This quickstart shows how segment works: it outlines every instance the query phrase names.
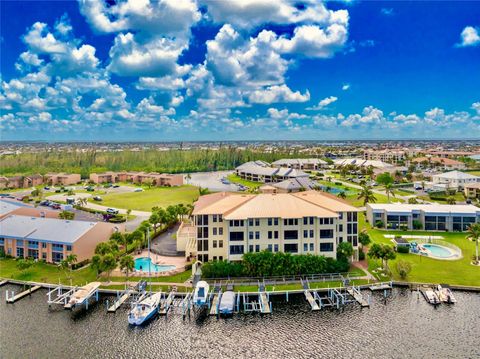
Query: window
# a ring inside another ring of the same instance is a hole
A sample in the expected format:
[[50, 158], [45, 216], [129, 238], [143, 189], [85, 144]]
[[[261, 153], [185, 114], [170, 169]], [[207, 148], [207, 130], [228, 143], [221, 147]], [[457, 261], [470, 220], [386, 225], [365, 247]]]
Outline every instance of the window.
[[339, 228], [338, 226], [339, 229], [338, 229], [341, 233], [343, 230], [343, 224], [339, 224]]
[[314, 217], [309, 217], [309, 224], [312, 225], [314, 224]]
[[286, 230], [288, 231], [284, 231], [284, 239], [287, 240], [294, 240], [298, 239], [298, 231], [294, 230]]
[[42, 248], [45, 249], [47, 248], [47, 243], [43, 242], [42, 243]]
[[306, 243], [304, 243], [304, 247], [303, 251], [306, 252], [308, 251], [308, 244]]
[[277, 226], [279, 222], [278, 223], [278, 218], [274, 218], [274, 225]]
[[42, 259], [46, 261], [47, 259], [47, 254], [48, 253], [44, 252], [42, 254]]
[[249, 245], [249, 252], [253, 252], [254, 250], [254, 246], [253, 245]]
[[22, 257], [23, 259], [24, 255], [24, 248], [21, 247], [17, 247], [16, 250], [16, 256], [18, 257]]
[[274, 231], [274, 239], [278, 239], [278, 231]]
[[217, 241], [215, 240], [213, 240], [213, 248], [217, 248]]
[[277, 252], [278, 252], [278, 244], [275, 244], [274, 247], [274, 251]]
[[28, 241], [28, 248], [37, 249], [38, 249], [38, 242], [36, 241]]
[[272, 231], [268, 231], [268, 239], [272, 239], [273, 237], [273, 232]]
[[251, 226], [255, 225], [254, 224], [253, 219], [249, 219], [248, 221], [248, 225]]
[[213, 229], [213, 235], [217, 235], [217, 229], [215, 226]]
[[256, 252], [260, 252], [260, 245], [255, 245], [255, 250]]
[[260, 221], [257, 217], [257, 219], [255, 219], [255, 226], [259, 226], [260, 225]]
[[333, 251], [333, 243], [320, 243], [320, 251], [323, 252], [329, 252]]
[[268, 218], [267, 222], [268, 226], [272, 226], [272, 218]]
[[310, 245], [310, 251], [314, 251], [314, 243], [310, 243], [309, 247]]
[[254, 233], [255, 232], [251, 231], [249, 233], [249, 239], [252, 240], [254, 239]]
[[223, 222], [223, 218], [221, 214], [218, 215], [218, 220], [219, 222]]
[[63, 252], [63, 244], [52, 244], [52, 251], [56, 251]]
[[303, 233], [303, 238], [308, 238], [308, 230], [304, 230]]
[[67, 251], [72, 251], [72, 246], [71, 245], [67, 245], [66, 248]]
[[284, 244], [284, 252], [289, 253], [298, 253], [298, 244], [294, 243], [295, 244]]
[[231, 245], [230, 248], [230, 254], [233, 255], [243, 254], [244, 252], [244, 246], [242, 245]]
[[298, 219], [290, 218], [288, 219], [284, 219], [284, 225], [288, 225], [290, 226], [294, 225], [298, 225]]
[[223, 261], [223, 256], [219, 256], [219, 261]]
[[213, 216], [213, 222], [217, 222], [217, 216], [215, 213]]
[[243, 241], [244, 239], [244, 232], [230, 232], [230, 241]]
[[223, 227], [219, 227], [218, 231], [219, 230], [218, 232], [220, 232], [217, 234], [222, 235], [223, 235]]
[[303, 224], [306, 225], [308, 224], [308, 217], [303, 217]]
[[56, 252], [52, 252], [52, 261], [56, 263], [62, 261], [64, 257], [63, 258], [63, 253]]
[[218, 242], [219, 248], [223, 248], [223, 240], [219, 240]]
[[23, 247], [24, 245], [24, 241], [22, 240], [17, 239], [16, 242], [16, 246], [19, 247]]
[[272, 252], [272, 244], [268, 244], [267, 249], [267, 251]]
[[217, 257], [215, 256], [213, 256], [213, 261], [216, 261], [217, 259]]
[[320, 230], [320, 238], [322, 239], [329, 238], [333, 238], [333, 230], [331, 229], [328, 229], [324, 230]]
[[255, 239], [258, 240], [260, 239], [260, 233], [261, 232], [257, 231], [255, 233]]
[[338, 215], [339, 215], [339, 219], [342, 220], [343, 218], [343, 212], [339, 212]]
[[314, 230], [310, 230], [309, 232], [309, 236], [310, 238], [314, 238]]

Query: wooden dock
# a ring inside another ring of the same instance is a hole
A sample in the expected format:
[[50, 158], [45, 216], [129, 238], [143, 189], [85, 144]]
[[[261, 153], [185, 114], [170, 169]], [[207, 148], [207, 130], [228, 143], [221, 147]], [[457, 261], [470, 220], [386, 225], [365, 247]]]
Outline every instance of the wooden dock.
[[[14, 303], [19, 300], [28, 295], [29, 295], [34, 292], [41, 288], [41, 286], [37, 285], [32, 287], [14, 296], [6, 298], [7, 303]], [[7, 294], [8, 296], [8, 291]]]
[[209, 315], [218, 315], [218, 309], [221, 297], [221, 293], [219, 292], [217, 293], [215, 293], [213, 298], [210, 310]]
[[134, 292], [133, 290], [128, 290], [116, 300], [113, 305], [110, 306], [107, 310], [107, 312], [116, 312], [120, 307]]
[[381, 284], [376, 284], [369, 287], [370, 290], [373, 291], [388, 290], [392, 289], [392, 285], [389, 283], [379, 283]]
[[161, 307], [159, 313], [161, 315], [166, 315], [172, 305], [173, 302], [175, 297], [176, 291], [177, 290], [171, 290], [167, 298], [161, 303]]
[[260, 307], [262, 315], [263, 314], [271, 314], [271, 310], [270, 305], [266, 292], [260, 292], [259, 294], [259, 298], [261, 305]]
[[370, 304], [369, 303], [360, 292], [358, 289], [354, 288], [348, 288], [347, 291], [347, 293], [353, 297], [362, 307], [369, 307]]
[[311, 310], [314, 311], [320, 310], [320, 308], [317, 302], [312, 294], [309, 290], [305, 290], [304, 293], [306, 299], [310, 305], [311, 306]]

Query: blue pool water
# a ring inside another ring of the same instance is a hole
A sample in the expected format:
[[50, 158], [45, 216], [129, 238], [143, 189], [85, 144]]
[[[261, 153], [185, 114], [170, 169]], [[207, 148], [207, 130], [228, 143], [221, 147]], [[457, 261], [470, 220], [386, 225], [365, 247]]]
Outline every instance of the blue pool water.
[[149, 265], [151, 266], [150, 271], [153, 272], [163, 272], [175, 269], [176, 267], [172, 265], [158, 265], [151, 262], [151, 259], [145, 257], [143, 258], [139, 258], [135, 259], [135, 270], [139, 271], [148, 272], [149, 270]]
[[328, 188], [326, 187], [328, 186], [321, 186], [321, 188], [322, 190], [332, 194], [337, 195], [341, 192], [345, 192], [346, 195], [348, 195], [350, 194], [349, 191], [342, 189], [332, 187]]
[[452, 256], [452, 252], [447, 248], [438, 245], [432, 244], [424, 244], [423, 247], [427, 249], [431, 252], [434, 257], [445, 258], [451, 257]]

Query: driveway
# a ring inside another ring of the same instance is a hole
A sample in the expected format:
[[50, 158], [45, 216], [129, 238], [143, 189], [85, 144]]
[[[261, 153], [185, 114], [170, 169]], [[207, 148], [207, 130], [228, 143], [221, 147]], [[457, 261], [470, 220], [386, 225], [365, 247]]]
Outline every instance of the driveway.
[[176, 225], [170, 228], [165, 232], [160, 234], [151, 241], [151, 246], [152, 252], [154, 252], [165, 255], [178, 255], [176, 243], [176, 234], [179, 227], [181, 223], [177, 223]]

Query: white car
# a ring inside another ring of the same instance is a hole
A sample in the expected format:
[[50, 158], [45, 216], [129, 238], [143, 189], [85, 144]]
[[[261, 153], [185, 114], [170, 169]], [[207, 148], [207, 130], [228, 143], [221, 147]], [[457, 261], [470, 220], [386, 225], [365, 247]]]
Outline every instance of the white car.
[[120, 212], [116, 209], [110, 208], [107, 208], [106, 213], [114, 215], [116, 215]]
[[144, 191], [143, 188], [137, 188], [133, 191], [136, 192], [140, 192]]

